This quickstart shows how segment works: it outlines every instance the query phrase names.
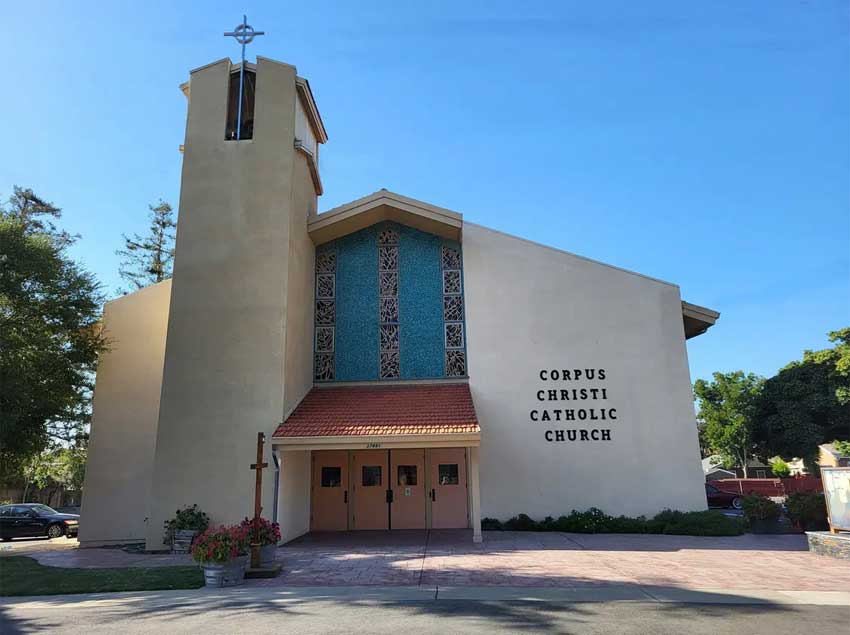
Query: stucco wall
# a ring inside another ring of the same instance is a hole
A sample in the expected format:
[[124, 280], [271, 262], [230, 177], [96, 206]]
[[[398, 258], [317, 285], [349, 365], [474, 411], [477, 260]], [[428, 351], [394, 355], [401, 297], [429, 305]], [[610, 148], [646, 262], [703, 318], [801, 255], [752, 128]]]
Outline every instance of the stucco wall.
[[300, 402], [313, 385], [314, 289], [315, 248], [307, 232], [308, 217], [315, 214], [317, 199], [315, 189], [312, 182], [306, 157], [298, 152], [293, 163], [292, 194], [289, 239], [289, 253], [285, 334], [284, 415], [288, 415]]
[[[482, 516], [504, 519], [521, 512], [539, 518], [555, 516], [596, 506], [611, 514], [651, 514], [668, 507], [687, 511], [706, 508], [678, 287], [610, 267], [467, 223], [463, 230], [466, 307], [470, 385], [482, 431], [480, 466]], [[615, 409], [615, 421], [531, 422], [531, 410], [596, 408], [600, 408]], [[538, 401], [537, 390], [572, 389], [606, 388], [607, 399], [596, 401]], [[575, 430], [610, 429], [611, 441], [545, 441], [545, 430]], [[596, 369], [593, 380], [543, 381], [540, 370]], [[600, 380], [599, 369], [605, 369], [605, 380]]]
[[[196, 503], [217, 523], [234, 523], [253, 512], [254, 474], [248, 467], [256, 458], [256, 432], [263, 431], [269, 437], [284, 415], [285, 320], [286, 316], [294, 147], [295, 67], [258, 58], [254, 133], [251, 141], [227, 142], [223, 140], [229, 65], [226, 61], [195, 71], [191, 77], [175, 263], [153, 481], [153, 506], [147, 536], [148, 548], [160, 547], [162, 523], [180, 506]], [[273, 487], [264, 488], [263, 508], [272, 510]], [[264, 460], [271, 463], [269, 447]]]
[[309, 531], [310, 523], [311, 451], [287, 451], [280, 453], [281, 463], [278, 513], [282, 542], [287, 542]]
[[171, 284], [168, 280], [107, 303], [104, 309], [103, 322], [111, 347], [99, 360], [94, 395], [93, 412], [80, 525], [80, 541], [84, 543], [142, 540], [145, 535], [145, 524], [150, 498], [151, 478], [159, 408]]

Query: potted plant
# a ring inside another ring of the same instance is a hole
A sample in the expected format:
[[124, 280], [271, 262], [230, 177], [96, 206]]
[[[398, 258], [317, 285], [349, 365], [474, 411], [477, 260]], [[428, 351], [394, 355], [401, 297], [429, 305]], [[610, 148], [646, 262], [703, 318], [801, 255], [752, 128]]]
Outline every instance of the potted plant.
[[744, 516], [750, 528], [753, 533], [777, 533], [779, 529], [778, 521], [782, 511], [781, 506], [766, 497], [752, 494], [744, 497], [742, 501], [742, 505]]
[[165, 543], [170, 544], [172, 553], [189, 553], [194, 539], [209, 527], [209, 517], [194, 504], [177, 510], [174, 517], [164, 522], [165, 530]]
[[242, 584], [248, 564], [249, 535], [247, 531], [240, 525], [233, 526], [222, 526], [208, 529], [198, 536], [192, 547], [192, 556], [200, 565], [204, 572], [205, 583], [207, 587], [219, 588], [233, 586]]
[[788, 514], [792, 522], [799, 530], [804, 532], [810, 529], [819, 530], [828, 528], [827, 513], [824, 495], [818, 492], [797, 492], [790, 495], [786, 502]]
[[[280, 530], [278, 523], [273, 523], [264, 518], [259, 518], [259, 542], [261, 546], [260, 553], [260, 566], [268, 566], [274, 563], [277, 544], [281, 538]], [[245, 518], [239, 525], [248, 532], [249, 542], [253, 544], [255, 538], [254, 519]]]

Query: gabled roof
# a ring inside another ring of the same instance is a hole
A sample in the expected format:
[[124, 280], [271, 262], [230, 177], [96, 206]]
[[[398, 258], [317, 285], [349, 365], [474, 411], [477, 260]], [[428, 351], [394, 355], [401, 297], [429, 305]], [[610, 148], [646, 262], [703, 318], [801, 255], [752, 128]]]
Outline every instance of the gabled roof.
[[274, 439], [311, 438], [331, 438], [354, 437], [357, 441], [366, 437], [456, 435], [479, 436], [480, 430], [468, 383], [436, 383], [432, 384], [336, 386], [313, 388], [290, 415], [277, 429], [273, 435]]
[[837, 459], [844, 457], [845, 455], [838, 451], [832, 443], [820, 444], [819, 448], [832, 455]]
[[[324, 212], [308, 221], [308, 231], [314, 243], [320, 245], [383, 221], [393, 221], [460, 242], [462, 237], [463, 217], [460, 213], [392, 192], [385, 188], [364, 197]], [[705, 333], [720, 318], [720, 313], [711, 309], [682, 301], [682, 310], [685, 338], [689, 339]], [[598, 263], [607, 267], [612, 267], [604, 263]]]
[[460, 241], [463, 219], [462, 214], [382, 189], [369, 195], [320, 214], [308, 222], [308, 230], [314, 243], [318, 245], [365, 228], [378, 222], [390, 220], [453, 240]]

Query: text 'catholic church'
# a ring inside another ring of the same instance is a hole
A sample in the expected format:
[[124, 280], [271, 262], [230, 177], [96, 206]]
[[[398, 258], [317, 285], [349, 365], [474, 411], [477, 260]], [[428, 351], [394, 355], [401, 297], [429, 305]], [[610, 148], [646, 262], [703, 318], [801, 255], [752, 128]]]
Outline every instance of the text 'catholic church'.
[[595, 506], [615, 515], [652, 514], [666, 508], [693, 510], [706, 508], [685, 341], [704, 332], [719, 318], [716, 312], [681, 301], [679, 287], [464, 221], [462, 214], [383, 190], [320, 214], [319, 148], [328, 138], [309, 86], [293, 66], [261, 57], [245, 67], [240, 125], [237, 120], [240, 66], [225, 59], [193, 71], [183, 89], [188, 101], [174, 278], [107, 303], [103, 320], [111, 345], [98, 367], [80, 535], [83, 545], [145, 540], [150, 550], [162, 547], [163, 523], [177, 508], [197, 503], [217, 525], [252, 516], [257, 432], [266, 432], [267, 469], [262, 515], [279, 521], [284, 542], [310, 531], [379, 529], [466, 528], [477, 542], [482, 516], [504, 519], [522, 512], [541, 519]]

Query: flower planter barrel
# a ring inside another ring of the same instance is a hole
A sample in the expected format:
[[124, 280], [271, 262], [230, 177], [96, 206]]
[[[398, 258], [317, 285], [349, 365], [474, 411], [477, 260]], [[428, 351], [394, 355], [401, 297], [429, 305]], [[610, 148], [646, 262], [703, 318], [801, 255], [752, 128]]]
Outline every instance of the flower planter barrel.
[[275, 560], [276, 548], [277, 548], [275, 544], [271, 544], [269, 545], [265, 545], [260, 548], [260, 566], [269, 566], [274, 564]]
[[209, 563], [205, 563], [201, 565], [204, 572], [205, 584], [206, 587], [219, 588], [235, 586], [243, 584], [245, 575], [248, 565], [248, 556], [240, 556], [226, 563], [221, 564]]
[[172, 536], [172, 542], [171, 549], [172, 553], [190, 553], [192, 544], [199, 532], [194, 530], [175, 530]]

